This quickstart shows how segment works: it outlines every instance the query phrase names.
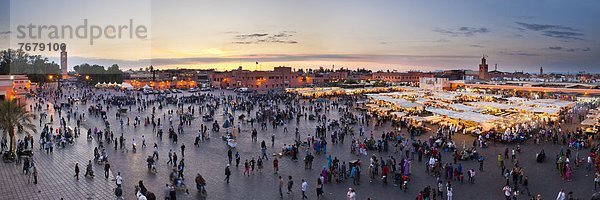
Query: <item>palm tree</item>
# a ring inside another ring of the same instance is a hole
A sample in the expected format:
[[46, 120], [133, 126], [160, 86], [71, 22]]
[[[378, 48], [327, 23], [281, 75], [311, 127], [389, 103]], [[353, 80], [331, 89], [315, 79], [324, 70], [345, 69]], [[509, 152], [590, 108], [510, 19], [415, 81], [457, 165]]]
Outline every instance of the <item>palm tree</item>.
[[3, 137], [6, 138], [6, 136], [10, 137], [10, 154], [14, 156], [17, 137], [15, 129], [21, 127], [24, 132], [28, 132], [31, 131], [36, 132], [35, 127], [36, 127], [33, 123], [33, 118], [34, 114], [27, 111], [24, 105], [19, 105], [16, 101], [12, 100], [9, 100], [0, 102], [0, 127], [3, 131]]

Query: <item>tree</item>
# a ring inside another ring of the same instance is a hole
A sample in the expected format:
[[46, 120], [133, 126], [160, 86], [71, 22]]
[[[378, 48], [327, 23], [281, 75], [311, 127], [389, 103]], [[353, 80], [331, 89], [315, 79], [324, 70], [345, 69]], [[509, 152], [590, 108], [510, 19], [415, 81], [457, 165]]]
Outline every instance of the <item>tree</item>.
[[60, 69], [58, 64], [53, 62], [49, 62], [47, 58], [43, 57], [40, 55], [31, 55], [21, 50], [8, 49], [0, 51], [1, 58], [0, 63], [0, 74], [4, 75], [13, 74], [22, 74], [27, 75], [30, 80], [34, 82], [39, 82], [41, 83], [49, 81], [48, 79], [48, 75], [56, 75], [60, 74]]
[[[104, 82], [115, 82], [119, 83], [123, 82], [123, 72], [119, 68], [118, 64], [114, 64], [106, 69], [104, 66], [96, 65], [92, 65], [85, 63], [80, 65], [74, 66], [74, 71], [79, 74], [80, 79], [87, 81], [91, 84], [99, 83]], [[89, 77], [91, 80], [85, 80], [85, 77]]]
[[19, 105], [16, 101], [12, 100], [9, 100], [0, 102], [0, 127], [3, 131], [3, 137], [6, 138], [7, 136], [10, 137], [10, 151], [11, 155], [15, 155], [15, 148], [17, 139], [16, 130], [17, 129], [23, 130], [25, 132], [31, 131], [36, 132], [35, 127], [36, 127], [33, 123], [33, 118], [34, 114], [26, 110], [24, 105]]

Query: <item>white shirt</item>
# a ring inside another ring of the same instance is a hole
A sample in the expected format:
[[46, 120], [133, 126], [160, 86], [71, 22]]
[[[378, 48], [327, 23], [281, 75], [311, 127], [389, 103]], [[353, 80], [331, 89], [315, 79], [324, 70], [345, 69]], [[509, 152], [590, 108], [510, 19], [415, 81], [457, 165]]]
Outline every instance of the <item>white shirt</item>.
[[511, 197], [511, 188], [509, 186], [505, 186], [503, 190], [504, 190], [505, 196], [509, 197], [510, 195]]
[[356, 200], [356, 193], [351, 191], [348, 191], [347, 196], [347, 200]]
[[305, 192], [306, 192], [308, 185], [309, 184], [305, 181], [304, 181], [301, 186], [301, 190]]
[[431, 157], [429, 161], [430, 166], [431, 165], [434, 165], [436, 161], [436, 159], [432, 157]]
[[120, 175], [116, 177], [116, 183], [118, 184], [122, 184], [123, 179]]
[[147, 200], [147, 198], [142, 194], [140, 194], [142, 193], [138, 191], [138, 193], [136, 195], [137, 199], [140, 200]]
[[565, 200], [566, 198], [565, 193], [562, 191], [561, 190], [558, 194], [557, 198], [555, 199], [558, 200]]

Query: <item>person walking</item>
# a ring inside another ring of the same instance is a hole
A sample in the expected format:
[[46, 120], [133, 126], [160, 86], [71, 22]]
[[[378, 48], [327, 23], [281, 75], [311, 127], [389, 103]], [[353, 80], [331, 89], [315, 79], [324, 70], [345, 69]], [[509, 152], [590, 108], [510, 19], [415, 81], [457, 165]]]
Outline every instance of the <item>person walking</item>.
[[172, 149], [169, 149], [169, 151], [168, 155], [169, 159], [167, 163], [168, 164], [172, 164], [173, 162], [172, 158], [173, 154]]
[[479, 164], [479, 171], [484, 171], [484, 161], [485, 159], [483, 155], [481, 155], [478, 160]]
[[447, 189], [447, 198], [448, 200], [452, 200], [453, 193], [453, 189], [450, 187], [448, 188]]
[[277, 174], [279, 169], [278, 167], [279, 163], [278, 159], [276, 157], [273, 161], [274, 173]]
[[116, 183], [117, 187], [121, 187], [123, 182], [123, 179], [119, 171], [117, 175], [117, 176], [115, 180], [116, 180]]
[[105, 179], [108, 179], [109, 175], [110, 165], [108, 162], [109, 161], [105, 162], [104, 171]]
[[122, 194], [123, 192], [121, 187], [117, 187], [114, 189], [115, 193], [116, 200], [122, 200], [123, 198], [122, 199]]
[[235, 158], [236, 164], [236, 168], [238, 168], [240, 161], [241, 157], [239, 153], [239, 152], [236, 151]]
[[356, 185], [360, 185], [360, 168], [356, 166], [355, 166], [351, 172], [353, 177], [353, 184]]
[[302, 182], [301, 187], [302, 195], [302, 199], [308, 199], [308, 198], [305, 193], [306, 193], [308, 187], [308, 183], [303, 179], [301, 180]]
[[[86, 177], [89, 175], [91, 175], [93, 178], [92, 164], [90, 159], [88, 162], [88, 165], [86, 167], [86, 173], [83, 175]], [[90, 174], [91, 172], [92, 174]]]
[[228, 163], [231, 164], [232, 162], [232, 157], [233, 157], [231, 148], [229, 148], [227, 152], [228, 159]]
[[274, 146], [275, 136], [275, 134], [272, 134], [271, 139], [272, 146]]
[[501, 190], [504, 192], [505, 198], [506, 200], [510, 200], [511, 194], [512, 194], [510, 185], [506, 184], [504, 188]]
[[277, 177], [279, 178], [278, 182], [279, 190], [279, 194], [280, 198], [283, 198], [283, 194], [282, 191], [284, 184], [284, 182], [282, 176]]
[[153, 149], [153, 153], [152, 158], [156, 157], [156, 160], [160, 159], [159, 158], [159, 156], [158, 147], [156, 143], [154, 143]]
[[228, 164], [225, 169], [225, 177], [226, 175], [225, 180], [228, 184], [230, 180], [231, 171], [230, 168], [230, 165]]
[[180, 148], [181, 148], [181, 154], [182, 158], [186, 156], [184, 156], [185, 149], [185, 145], [183, 142]]
[[177, 167], [177, 158], [178, 160], [176, 152], [173, 152], [173, 163], [172, 161], [173, 167]]
[[76, 177], [76, 180], [79, 180], [79, 173], [80, 171], [78, 163], [76, 163], [75, 168], [75, 173], [74, 177]]
[[34, 166], [33, 168], [33, 172], [34, 182], [32, 182], [36, 185], [38, 182], [38, 178], [37, 180], [38, 175], [38, 171], [36, 166]]
[[355, 189], [349, 188], [348, 192], [347, 193], [347, 200], [356, 200], [356, 194], [354, 190]]
[[170, 193], [172, 188], [171, 187], [169, 184], [165, 184], [165, 187], [163, 189], [163, 195], [165, 200], [170, 200]]
[[525, 191], [527, 191], [527, 195], [530, 196], [531, 196], [530, 192], [528, 188], [528, 176], [525, 176], [524, 180], [523, 180], [521, 193], [525, 193]]
[[244, 173], [242, 174], [250, 176], [250, 166], [248, 160], [246, 160], [244, 164]]
[[289, 194], [293, 193], [292, 189], [293, 185], [294, 181], [293, 183], [292, 176], [288, 176], [288, 180], [289, 179], [287, 183], [287, 187], [288, 191], [287, 194]]
[[595, 191], [598, 185], [599, 187], [600, 183], [600, 173], [596, 173], [595, 175], [594, 182], [594, 189]]
[[475, 178], [474, 180], [475, 175], [475, 171], [474, 169], [470, 169], [468, 172], [468, 178], [469, 182], [473, 184], [475, 183]]
[[146, 136], [142, 135], [142, 148], [146, 148], [147, 146], [146, 147], [145, 137]]
[[323, 184], [320, 178], [317, 178], [317, 184], [316, 188], [317, 198], [318, 198], [323, 195]]
[[556, 200], [566, 200], [566, 195], [564, 191], [564, 189], [561, 189], [558, 194]]
[[262, 154], [260, 158], [268, 160], [267, 152], [267, 148], [265, 144], [261, 149], [261, 152]]

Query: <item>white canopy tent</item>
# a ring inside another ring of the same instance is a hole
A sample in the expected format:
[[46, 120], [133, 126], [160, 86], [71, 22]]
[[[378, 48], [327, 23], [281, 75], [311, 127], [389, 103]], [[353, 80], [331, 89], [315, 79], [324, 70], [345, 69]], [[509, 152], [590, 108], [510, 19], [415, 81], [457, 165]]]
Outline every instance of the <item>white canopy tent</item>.
[[545, 107], [557, 107], [561, 108], [575, 105], [575, 102], [567, 101], [556, 99], [535, 99], [537, 100], [527, 101], [523, 102], [524, 105], [532, 106]]
[[423, 107], [423, 105], [416, 103], [411, 102], [407, 100], [399, 98], [394, 98], [386, 95], [376, 94], [370, 94], [366, 96], [368, 96], [373, 99], [375, 100], [388, 102], [395, 105], [396, 106], [404, 108], [410, 108]]
[[463, 104], [449, 104], [448, 106], [458, 111], [476, 111], [480, 109], [477, 108], [472, 106], [468, 106]]
[[451, 118], [464, 120], [468, 121], [472, 121], [478, 123], [487, 123], [495, 121], [500, 119], [501, 118], [491, 115], [487, 115], [479, 113], [472, 112], [466, 111], [468, 112], [458, 112], [444, 109], [436, 108], [427, 108], [426, 110], [435, 114], [446, 116]]
[[470, 102], [469, 104], [480, 107], [485, 108], [493, 108], [497, 109], [504, 110], [514, 109], [515, 107], [515, 106], [507, 104], [503, 104], [494, 102]]
[[528, 101], [526, 100], [528, 99], [517, 97], [509, 97], [507, 98], [503, 98], [506, 100], [513, 103], [520, 102]]
[[121, 89], [129, 90], [133, 90], [134, 88], [131, 84], [127, 83], [123, 82], [125, 83], [120, 84]]
[[550, 107], [519, 107], [528, 112], [537, 113], [543, 113], [551, 115], [555, 115], [559, 114], [560, 110], [560, 108]]
[[458, 94], [443, 92], [436, 92], [431, 94], [433, 95], [429, 98], [436, 99], [450, 101], [451, 101], [455, 100], [458, 95]]
[[600, 121], [599, 123], [598, 119], [592, 118], [588, 118], [581, 122], [582, 125], [587, 126], [593, 126], [599, 124], [600, 124]]

